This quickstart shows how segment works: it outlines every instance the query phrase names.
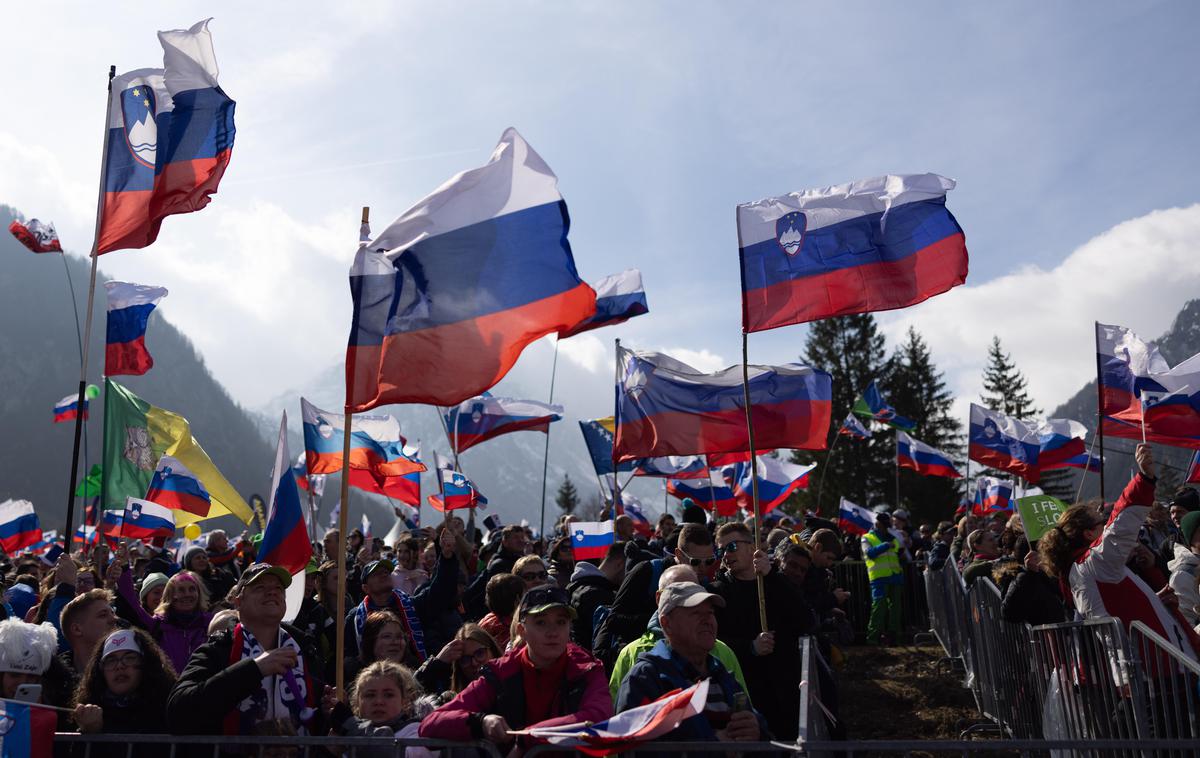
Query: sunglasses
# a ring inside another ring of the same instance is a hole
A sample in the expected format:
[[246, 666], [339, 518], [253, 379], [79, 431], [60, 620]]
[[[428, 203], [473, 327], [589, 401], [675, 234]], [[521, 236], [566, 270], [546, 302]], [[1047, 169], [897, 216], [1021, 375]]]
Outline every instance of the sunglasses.
[[694, 568], [701, 566], [710, 567], [715, 564], [720, 559], [716, 556], [704, 559], [694, 558], [680, 547], [680, 552], [687, 558], [690, 565]]
[[717, 551], [719, 556], [725, 553], [736, 553], [740, 550], [739, 545], [753, 545], [753, 542], [749, 540], [735, 540], [728, 543]]

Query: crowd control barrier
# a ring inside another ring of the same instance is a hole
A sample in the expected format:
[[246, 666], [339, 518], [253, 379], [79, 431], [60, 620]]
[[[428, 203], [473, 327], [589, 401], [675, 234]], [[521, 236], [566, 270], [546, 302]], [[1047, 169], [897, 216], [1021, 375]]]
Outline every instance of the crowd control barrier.
[[[854, 630], [859, 643], [866, 639], [871, 603], [870, 586], [865, 561], [845, 560], [834, 563], [831, 568], [836, 585], [850, 592], [850, 597], [843, 607]], [[905, 564], [902, 600], [902, 621], [904, 629], [912, 631], [929, 629], [929, 613], [923, 568], [923, 564]]]
[[1130, 645], [1135, 668], [1141, 678], [1140, 687], [1145, 693], [1144, 709], [1148, 734], [1161, 739], [1200, 736], [1200, 665], [1143, 623], [1134, 621], [1129, 630]]

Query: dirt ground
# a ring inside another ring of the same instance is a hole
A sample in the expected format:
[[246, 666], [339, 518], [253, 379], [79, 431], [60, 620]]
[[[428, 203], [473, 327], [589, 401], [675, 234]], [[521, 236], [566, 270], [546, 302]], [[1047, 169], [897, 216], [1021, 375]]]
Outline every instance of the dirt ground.
[[979, 720], [973, 697], [962, 685], [962, 671], [953, 671], [944, 659], [940, 646], [914, 647], [910, 645], [893, 647], [852, 647], [847, 649], [843, 668], [838, 673], [840, 688], [840, 708], [847, 730], [847, 738], [853, 740], [923, 739], [958, 739], [961, 731]]

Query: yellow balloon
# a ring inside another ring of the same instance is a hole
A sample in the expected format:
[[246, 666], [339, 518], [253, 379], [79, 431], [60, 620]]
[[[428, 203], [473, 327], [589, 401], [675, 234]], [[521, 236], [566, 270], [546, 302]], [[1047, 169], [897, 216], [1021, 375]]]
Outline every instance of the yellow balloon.
[[198, 524], [192, 523], [185, 526], [183, 532], [185, 538], [189, 540], [196, 540], [201, 534], [201, 529]]

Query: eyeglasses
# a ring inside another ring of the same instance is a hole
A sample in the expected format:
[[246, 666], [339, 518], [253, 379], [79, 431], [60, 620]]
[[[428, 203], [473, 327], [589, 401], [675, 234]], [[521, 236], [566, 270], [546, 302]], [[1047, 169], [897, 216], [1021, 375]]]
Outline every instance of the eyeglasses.
[[545, 570], [540, 572], [523, 572], [518, 575], [523, 581], [542, 581], [548, 579], [549, 575]]
[[136, 653], [128, 652], [122, 655], [111, 655], [103, 659], [101, 663], [102, 667], [106, 670], [114, 670], [120, 667], [133, 668], [140, 668], [142, 665], [142, 656]]
[[681, 548], [679, 548], [680, 552], [687, 558], [690, 565], [694, 568], [702, 565], [709, 567], [713, 565], [718, 561], [718, 557], [714, 556], [709, 558], [701, 559], [693, 557]]
[[729, 542], [723, 547], [718, 550], [718, 554], [731, 553], [736, 553], [740, 550], [739, 545], [753, 545], [753, 542], [749, 540], [734, 540]]

